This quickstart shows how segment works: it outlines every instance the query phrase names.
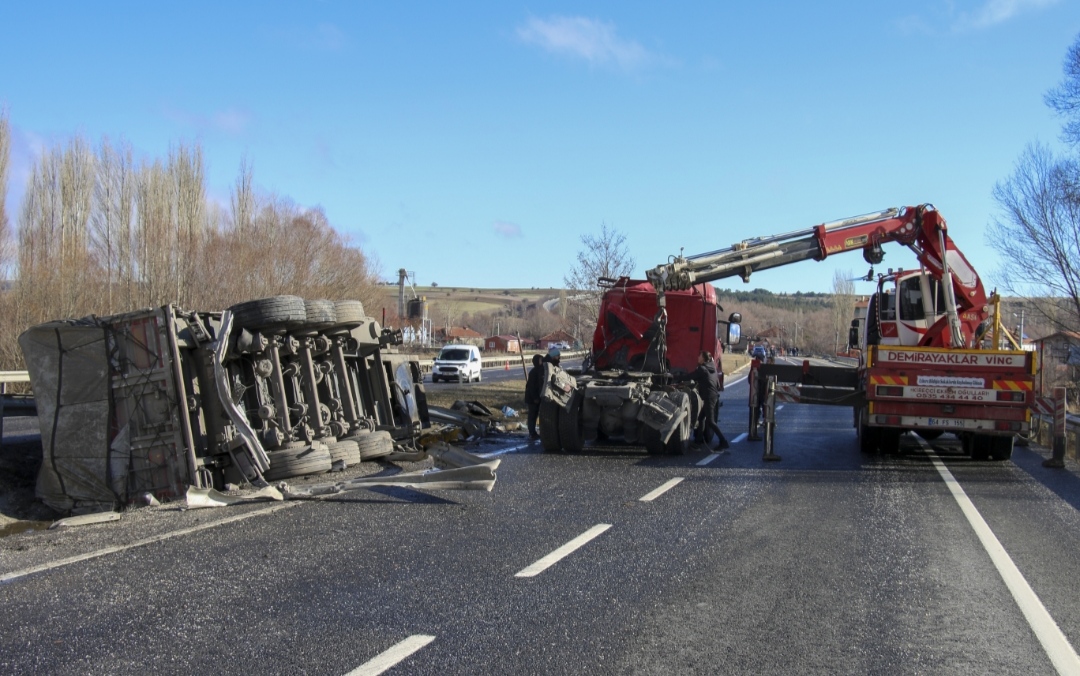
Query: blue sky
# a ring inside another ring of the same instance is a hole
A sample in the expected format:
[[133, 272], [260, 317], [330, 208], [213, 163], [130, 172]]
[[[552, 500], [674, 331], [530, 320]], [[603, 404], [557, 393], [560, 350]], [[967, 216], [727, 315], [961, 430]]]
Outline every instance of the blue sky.
[[[80, 133], [90, 140], [125, 137], [145, 157], [164, 156], [178, 140], [202, 142], [211, 197], [225, 203], [243, 157], [253, 165], [255, 184], [306, 205], [323, 205], [332, 223], [378, 259], [388, 279], [401, 266], [417, 273], [417, 283], [450, 286], [561, 286], [585, 234], [596, 234], [603, 222], [625, 234], [638, 274], [684, 248], [687, 255], [720, 248], [745, 238], [788, 231], [891, 206], [934, 202], [948, 220], [952, 234], [992, 289], [1000, 262], [984, 240], [984, 228], [998, 212], [991, 195], [995, 183], [1007, 177], [1025, 146], [1037, 140], [1058, 148], [1059, 119], [1043, 104], [1043, 94], [1061, 80], [1063, 56], [1080, 31], [1080, 4], [1072, 0], [953, 0], [721, 3], [566, 3], [186, 2], [182, 3], [58, 2], [7, 2], [0, 10], [0, 105], [7, 105], [15, 137], [7, 208], [15, 215], [31, 160], [42, 147]], [[757, 274], [747, 286], [780, 292], [829, 291], [834, 269], [866, 272], [858, 253]], [[913, 265], [913, 255], [893, 247], [881, 267]], [[716, 283], [721, 287], [743, 287], [734, 279]]]

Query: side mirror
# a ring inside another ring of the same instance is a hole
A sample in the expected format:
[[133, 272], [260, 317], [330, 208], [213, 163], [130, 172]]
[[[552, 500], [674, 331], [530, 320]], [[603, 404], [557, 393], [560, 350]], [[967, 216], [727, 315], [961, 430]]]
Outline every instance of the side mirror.
[[732, 324], [737, 324], [741, 323], [741, 313], [734, 312], [729, 315], [728, 322]]
[[853, 329], [857, 329], [859, 326], [859, 321], [861, 320], [855, 319], [851, 321], [850, 327]]
[[859, 333], [857, 327], [852, 327], [849, 332], [848, 344], [849, 348], [857, 348], [859, 344]]
[[739, 323], [731, 323], [728, 325], [727, 342], [730, 346], [736, 344], [741, 341], [741, 327]]

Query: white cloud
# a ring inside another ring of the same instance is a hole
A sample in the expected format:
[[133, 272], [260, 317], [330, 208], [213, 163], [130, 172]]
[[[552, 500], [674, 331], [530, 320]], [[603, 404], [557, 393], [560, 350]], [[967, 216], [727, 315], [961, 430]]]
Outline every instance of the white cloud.
[[1061, 0], [986, 0], [984, 4], [973, 12], [962, 13], [959, 17], [957, 28], [979, 29], [985, 28], [1006, 22], [1022, 14], [1032, 11], [1037, 11], [1056, 4]]
[[593, 65], [615, 65], [624, 69], [632, 69], [656, 60], [651, 53], [635, 41], [618, 37], [615, 24], [585, 17], [554, 16], [546, 19], [532, 18], [516, 31], [519, 39], [528, 44], [536, 45], [552, 53], [582, 59]]
[[493, 226], [495, 233], [508, 239], [518, 238], [522, 237], [522, 231], [519, 225], [513, 223], [502, 221], [496, 221]]

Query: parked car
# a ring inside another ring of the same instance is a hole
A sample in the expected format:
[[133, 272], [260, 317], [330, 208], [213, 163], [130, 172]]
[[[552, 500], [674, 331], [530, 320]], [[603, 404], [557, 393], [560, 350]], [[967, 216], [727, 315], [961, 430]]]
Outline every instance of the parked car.
[[755, 345], [751, 351], [751, 356], [753, 359], [757, 359], [763, 362], [767, 359], [767, 353], [766, 348], [762, 345]]
[[463, 382], [482, 381], [482, 371], [480, 351], [478, 347], [470, 345], [448, 345], [443, 347], [439, 354], [436, 358], [432, 369], [431, 380], [435, 383], [443, 380]]

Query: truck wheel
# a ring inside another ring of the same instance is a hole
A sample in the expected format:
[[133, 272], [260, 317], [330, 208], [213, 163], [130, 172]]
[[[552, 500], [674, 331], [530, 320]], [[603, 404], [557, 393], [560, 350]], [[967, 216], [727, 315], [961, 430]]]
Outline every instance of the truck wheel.
[[884, 454], [894, 455], [899, 453], [901, 430], [892, 428], [881, 428], [879, 431], [879, 447]]
[[569, 409], [560, 411], [559, 420], [559, 438], [564, 451], [570, 453], [576, 453], [583, 450], [585, 441], [581, 411], [582, 407], [581, 397], [575, 397]]
[[869, 427], [865, 419], [865, 413], [860, 414], [858, 428], [857, 427], [860, 452], [868, 454], [874, 454], [878, 452], [880, 440], [880, 428]]
[[312, 329], [319, 329], [328, 328], [334, 325], [337, 321], [337, 315], [334, 303], [328, 300], [307, 300], [305, 303], [305, 327]]
[[973, 434], [968, 436], [965, 450], [967, 450], [973, 460], [983, 461], [989, 459], [991, 452], [991, 445], [994, 438], [989, 435]]
[[233, 313], [236, 322], [239, 327], [257, 330], [275, 328], [279, 328], [304, 322], [306, 318], [305, 302], [302, 298], [290, 295], [280, 295], [268, 298], [252, 300], [233, 305], [228, 309]]
[[994, 460], [999, 461], [1003, 461], [1011, 459], [1014, 446], [1014, 436], [999, 436], [991, 437], [990, 452], [990, 457]]
[[642, 425], [641, 430], [641, 435], [647, 452], [651, 455], [661, 455], [666, 451], [659, 431], [646, 425]]
[[538, 428], [542, 449], [547, 452], [559, 452], [562, 448], [560, 434], [560, 425], [561, 407], [550, 401], [541, 402], [538, 420]]
[[355, 442], [358, 448], [359, 456], [361, 460], [366, 460], [389, 455], [393, 452], [393, 440], [389, 432], [382, 430], [370, 432], [360, 433], [348, 438], [351, 441]]
[[357, 300], [334, 301], [334, 306], [337, 317], [337, 322], [339, 326], [358, 325], [364, 322], [366, 317], [362, 302]]
[[359, 449], [356, 441], [346, 440], [340, 440], [334, 443], [326, 444], [330, 454], [332, 462], [343, 461], [345, 467], [349, 467], [358, 464], [361, 460]]
[[308, 445], [267, 452], [270, 465], [269, 469], [264, 473], [264, 478], [268, 481], [275, 481], [310, 474], [325, 472], [330, 470], [332, 466], [331, 453], [324, 444], [316, 442], [309, 446]]

